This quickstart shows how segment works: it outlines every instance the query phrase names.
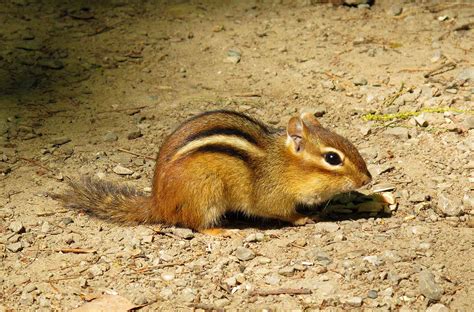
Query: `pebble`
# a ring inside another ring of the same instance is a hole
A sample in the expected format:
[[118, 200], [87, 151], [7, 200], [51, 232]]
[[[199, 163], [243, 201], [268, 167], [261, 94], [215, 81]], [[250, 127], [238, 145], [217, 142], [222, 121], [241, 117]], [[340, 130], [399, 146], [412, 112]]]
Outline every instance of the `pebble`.
[[434, 276], [431, 272], [424, 270], [419, 273], [419, 287], [420, 293], [424, 295], [427, 298], [434, 301], [439, 301], [444, 291], [443, 290], [440, 286], [436, 284]]
[[57, 70], [64, 68], [64, 64], [62, 61], [53, 59], [44, 59], [46, 60], [42, 60], [38, 61], [38, 65], [39, 65], [45, 68]]
[[388, 14], [393, 16], [397, 16], [401, 15], [401, 14], [403, 10], [402, 6], [398, 4], [395, 4], [391, 6], [388, 11]]
[[195, 236], [192, 230], [184, 228], [174, 228], [172, 232], [173, 232], [173, 234], [183, 239], [191, 239], [195, 237]]
[[103, 271], [99, 265], [94, 265], [88, 270], [91, 274], [91, 275], [95, 277], [103, 275]]
[[265, 282], [266, 283], [270, 285], [277, 285], [279, 284], [281, 280], [279, 276], [275, 274], [269, 274], [271, 275], [267, 275], [264, 280]]
[[417, 116], [415, 116], [414, 119], [415, 122], [418, 126], [423, 127], [427, 127], [428, 125], [428, 121], [424, 119], [425, 118], [421, 115]]
[[17, 243], [13, 243], [6, 246], [6, 248], [12, 252], [16, 253], [17, 252], [21, 251], [23, 248], [22, 244], [20, 243], [22, 242], [15, 242]]
[[165, 281], [170, 281], [174, 279], [175, 277], [174, 273], [170, 272], [164, 272], [161, 274], [161, 278]]
[[9, 228], [11, 231], [15, 233], [20, 234], [25, 232], [25, 228], [21, 222], [19, 221], [14, 221], [10, 223]]
[[248, 235], [245, 240], [247, 242], [260, 242], [264, 240], [264, 234], [262, 233], [253, 233], [249, 235]]
[[194, 301], [196, 297], [194, 290], [190, 288], [185, 288], [181, 293], [181, 297], [180, 295], [181, 300], [185, 302], [186, 303], [190, 303]]
[[309, 259], [317, 261], [320, 264], [326, 266], [332, 263], [332, 260], [328, 254], [328, 253], [325, 252], [318, 249], [314, 249], [307, 252], [306, 255]]
[[378, 292], [375, 290], [369, 290], [368, 293], [368, 298], [375, 299], [378, 297]]
[[243, 247], [238, 247], [235, 252], [235, 256], [240, 260], [245, 261], [251, 260], [251, 259], [255, 258], [255, 253], [251, 250], [247, 248]]
[[418, 193], [416, 193], [409, 197], [409, 201], [415, 203], [424, 202], [425, 200], [425, 195]]
[[34, 302], [34, 298], [33, 294], [29, 293], [23, 293], [20, 298], [20, 302], [24, 307], [33, 305]]
[[322, 87], [327, 89], [334, 90], [335, 88], [335, 87], [334, 83], [330, 80], [323, 80], [321, 83], [321, 85]]
[[136, 130], [131, 132], [130, 131], [127, 135], [127, 138], [128, 140], [132, 140], [142, 137], [143, 135], [140, 130]]
[[315, 225], [315, 232], [322, 232], [333, 233], [339, 230], [339, 225], [333, 222], [320, 222]]
[[444, 215], [449, 217], [454, 216], [458, 216], [462, 214], [463, 210], [461, 203], [457, 201], [455, 202], [448, 198], [442, 194], [441, 193], [438, 197], [438, 207], [440, 210]]
[[353, 80], [354, 85], [357, 86], [363, 86], [367, 85], [368, 81], [365, 78], [361, 77], [355, 77]]
[[49, 222], [45, 221], [45, 223], [44, 221], [41, 227], [41, 232], [44, 233], [48, 233], [50, 230], [50, 226]]
[[106, 142], [113, 142], [118, 140], [118, 135], [116, 133], [112, 132], [107, 132], [103, 139]]
[[474, 116], [466, 116], [463, 122], [462, 121], [463, 126], [469, 130], [474, 129]]
[[30, 284], [26, 286], [25, 287], [23, 290], [24, 292], [29, 293], [30, 293], [36, 290], [37, 288], [37, 286], [33, 284]]
[[293, 276], [295, 271], [295, 268], [292, 266], [286, 266], [288, 267], [284, 267], [280, 269], [279, 269], [278, 273], [283, 276], [288, 277]]
[[384, 134], [395, 137], [399, 139], [408, 139], [410, 138], [409, 131], [407, 128], [401, 127], [392, 127], [394, 128], [389, 128], [384, 131]]
[[134, 173], [135, 172], [127, 168], [120, 165], [118, 165], [113, 168], [113, 172], [119, 175], [130, 175]]
[[449, 312], [449, 309], [445, 306], [443, 304], [437, 303], [431, 306], [426, 309], [426, 312]]
[[460, 80], [469, 80], [474, 81], [474, 67], [469, 67], [471, 68], [462, 69], [464, 70], [460, 71], [458, 75], [457, 74], [457, 79]]
[[51, 140], [50, 141], [51, 145], [55, 146], [59, 146], [67, 143], [71, 141], [72, 140], [68, 137], [64, 136], [60, 137], [54, 138]]
[[241, 53], [239, 50], [233, 49], [229, 49], [227, 52], [227, 57], [225, 60], [226, 63], [230, 63], [235, 64], [239, 63], [241, 59]]
[[344, 300], [344, 303], [353, 307], [358, 307], [362, 306], [363, 299], [360, 297], [351, 297]]
[[61, 220], [61, 221], [64, 225], [68, 225], [75, 222], [74, 221], [73, 219], [69, 217], [66, 217]]
[[362, 259], [365, 261], [366, 261], [375, 266], [379, 266], [383, 264], [385, 262], [377, 256], [366, 256]]

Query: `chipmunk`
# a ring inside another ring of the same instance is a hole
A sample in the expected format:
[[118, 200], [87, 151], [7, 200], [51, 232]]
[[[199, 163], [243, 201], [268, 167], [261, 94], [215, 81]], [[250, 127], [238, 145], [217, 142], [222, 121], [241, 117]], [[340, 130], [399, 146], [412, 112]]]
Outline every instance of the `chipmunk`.
[[353, 190], [371, 182], [371, 176], [362, 157], [354, 146], [345, 138], [322, 127], [313, 114], [305, 113], [290, 119], [285, 132], [271, 129], [260, 122], [242, 113], [221, 110], [203, 113], [184, 122], [165, 139], [158, 154], [150, 197], [127, 186], [120, 186], [101, 180], [86, 178], [79, 182], [72, 182], [70, 191], [58, 197], [66, 207], [80, 208], [101, 218], [124, 223], [160, 223], [185, 227], [200, 231], [216, 226], [226, 212], [240, 212], [246, 215], [283, 220], [297, 225], [308, 223], [309, 219], [295, 210], [298, 205], [316, 205], [328, 200], [336, 194]]

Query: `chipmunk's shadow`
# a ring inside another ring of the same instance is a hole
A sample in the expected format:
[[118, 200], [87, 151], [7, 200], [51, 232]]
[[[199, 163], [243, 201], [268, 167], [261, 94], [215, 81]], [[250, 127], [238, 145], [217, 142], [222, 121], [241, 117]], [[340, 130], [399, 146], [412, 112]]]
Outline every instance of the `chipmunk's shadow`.
[[[389, 218], [391, 214], [384, 211], [358, 212], [351, 211], [351, 205], [347, 205], [349, 203], [348, 198], [350, 199], [350, 203], [360, 203], [370, 201], [369, 197], [363, 194], [355, 192], [339, 195], [337, 200], [332, 200], [326, 203], [316, 206], [299, 205], [296, 210], [302, 214], [311, 217], [317, 217], [318, 222], [328, 222], [365, 219], [374, 218]], [[294, 226], [281, 220], [247, 216], [241, 213], [232, 212], [226, 214], [222, 220], [221, 227], [225, 229], [240, 229], [255, 228], [261, 230], [279, 229]], [[346, 210], [344, 205], [348, 206]]]

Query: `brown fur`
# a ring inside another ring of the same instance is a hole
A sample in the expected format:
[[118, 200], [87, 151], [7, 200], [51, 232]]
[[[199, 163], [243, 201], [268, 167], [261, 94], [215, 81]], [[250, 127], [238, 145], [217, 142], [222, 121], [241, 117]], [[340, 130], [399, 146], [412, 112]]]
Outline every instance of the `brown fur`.
[[[217, 225], [224, 214], [229, 211], [237, 211], [252, 216], [275, 218], [299, 224], [304, 218], [296, 212], [296, 205], [319, 203], [342, 191], [348, 191], [366, 184], [370, 179], [365, 163], [353, 145], [343, 138], [321, 127], [314, 116], [306, 114], [292, 121], [288, 128], [288, 137], [283, 133], [274, 131], [247, 116], [234, 112], [218, 111], [203, 114], [189, 120], [176, 129], [164, 142], [159, 152], [153, 180], [152, 195], [148, 197], [127, 187], [116, 186], [108, 182], [86, 179], [81, 183], [72, 183], [72, 191], [60, 197], [66, 206], [83, 209], [99, 217], [121, 222], [158, 222], [202, 230]], [[342, 166], [333, 168], [323, 162], [323, 150], [327, 147], [336, 149], [346, 157]]]

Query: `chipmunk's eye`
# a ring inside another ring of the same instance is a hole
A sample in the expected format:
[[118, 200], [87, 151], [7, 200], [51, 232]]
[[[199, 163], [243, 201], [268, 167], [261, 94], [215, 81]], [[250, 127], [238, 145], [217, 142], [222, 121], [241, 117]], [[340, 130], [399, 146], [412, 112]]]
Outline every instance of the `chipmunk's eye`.
[[326, 162], [331, 165], [333, 166], [337, 166], [342, 164], [342, 162], [341, 158], [338, 153], [332, 152], [328, 152], [323, 155]]

